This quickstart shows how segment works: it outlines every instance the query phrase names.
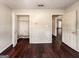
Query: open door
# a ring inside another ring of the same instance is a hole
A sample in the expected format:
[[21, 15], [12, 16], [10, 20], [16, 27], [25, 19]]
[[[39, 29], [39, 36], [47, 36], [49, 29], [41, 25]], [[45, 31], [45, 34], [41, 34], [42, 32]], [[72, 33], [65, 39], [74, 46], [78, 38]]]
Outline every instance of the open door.
[[70, 47], [76, 50], [76, 11], [70, 11], [72, 12], [68, 12], [64, 14], [62, 22], [63, 24], [62, 25], [63, 29], [62, 32], [63, 30], [62, 34], [63, 32], [62, 36], [63, 42], [66, 44]]

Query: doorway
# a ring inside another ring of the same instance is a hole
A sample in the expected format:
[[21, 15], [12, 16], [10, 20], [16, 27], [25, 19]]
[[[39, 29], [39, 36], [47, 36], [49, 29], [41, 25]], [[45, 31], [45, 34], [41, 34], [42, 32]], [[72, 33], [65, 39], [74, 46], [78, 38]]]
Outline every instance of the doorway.
[[20, 39], [29, 39], [29, 15], [17, 15], [17, 38]]
[[52, 18], [52, 35], [56, 37], [60, 34], [63, 34], [61, 33], [62, 31], [62, 16], [60, 15], [53, 15]]
[[62, 15], [53, 15], [52, 18], [52, 36], [53, 40], [52, 38], [53, 43], [57, 46], [55, 46], [57, 49], [60, 48], [62, 41]]

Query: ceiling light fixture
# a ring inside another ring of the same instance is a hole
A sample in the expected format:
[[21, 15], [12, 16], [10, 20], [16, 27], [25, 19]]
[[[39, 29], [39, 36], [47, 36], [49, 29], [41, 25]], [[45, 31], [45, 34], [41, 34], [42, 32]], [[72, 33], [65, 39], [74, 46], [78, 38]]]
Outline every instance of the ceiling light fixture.
[[44, 7], [44, 5], [42, 4], [38, 4], [38, 7]]

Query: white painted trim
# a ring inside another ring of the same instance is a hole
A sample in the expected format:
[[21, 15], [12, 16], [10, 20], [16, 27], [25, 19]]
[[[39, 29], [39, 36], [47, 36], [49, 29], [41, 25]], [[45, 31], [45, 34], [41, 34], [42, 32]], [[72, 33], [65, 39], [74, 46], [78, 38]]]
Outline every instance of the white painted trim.
[[27, 13], [18, 13], [12, 12], [12, 41], [13, 47], [15, 47], [17, 43], [17, 39], [15, 37], [16, 30], [15, 26], [17, 26], [15, 24], [16, 20], [16, 16], [21, 15], [31, 15]]
[[11, 43], [7, 44], [5, 44], [7, 45], [3, 47], [5, 48], [0, 49], [0, 53], [1, 53], [13, 44]]
[[16, 13], [15, 16], [22, 15], [30, 15], [32, 14], [26, 13]]
[[16, 13], [12, 12], [12, 41], [13, 47], [16, 45], [14, 39], [15, 41], [15, 14]]
[[79, 52], [79, 50], [75, 50], [78, 52]]
[[30, 42], [30, 44], [52, 44], [52, 42]]
[[30, 38], [28, 37], [18, 37], [21, 38]]
[[77, 48], [76, 50], [71, 47], [65, 42], [63, 40], [63, 44], [64, 43], [71, 48], [76, 51], [79, 52], [79, 50]]

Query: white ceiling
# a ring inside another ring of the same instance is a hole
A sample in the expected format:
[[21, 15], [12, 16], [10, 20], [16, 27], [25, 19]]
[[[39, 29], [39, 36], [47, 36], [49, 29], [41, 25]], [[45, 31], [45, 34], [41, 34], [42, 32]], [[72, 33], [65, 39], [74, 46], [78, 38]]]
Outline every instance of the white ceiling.
[[[5, 4], [11, 8], [18, 8], [16, 9], [20, 8], [23, 9], [27, 8], [31, 9], [32, 8], [49, 8], [60, 9], [64, 9], [71, 5], [77, 1], [79, 0], [0, 0], [0, 2]], [[41, 4], [46, 5], [43, 7], [39, 7], [36, 5]]]

